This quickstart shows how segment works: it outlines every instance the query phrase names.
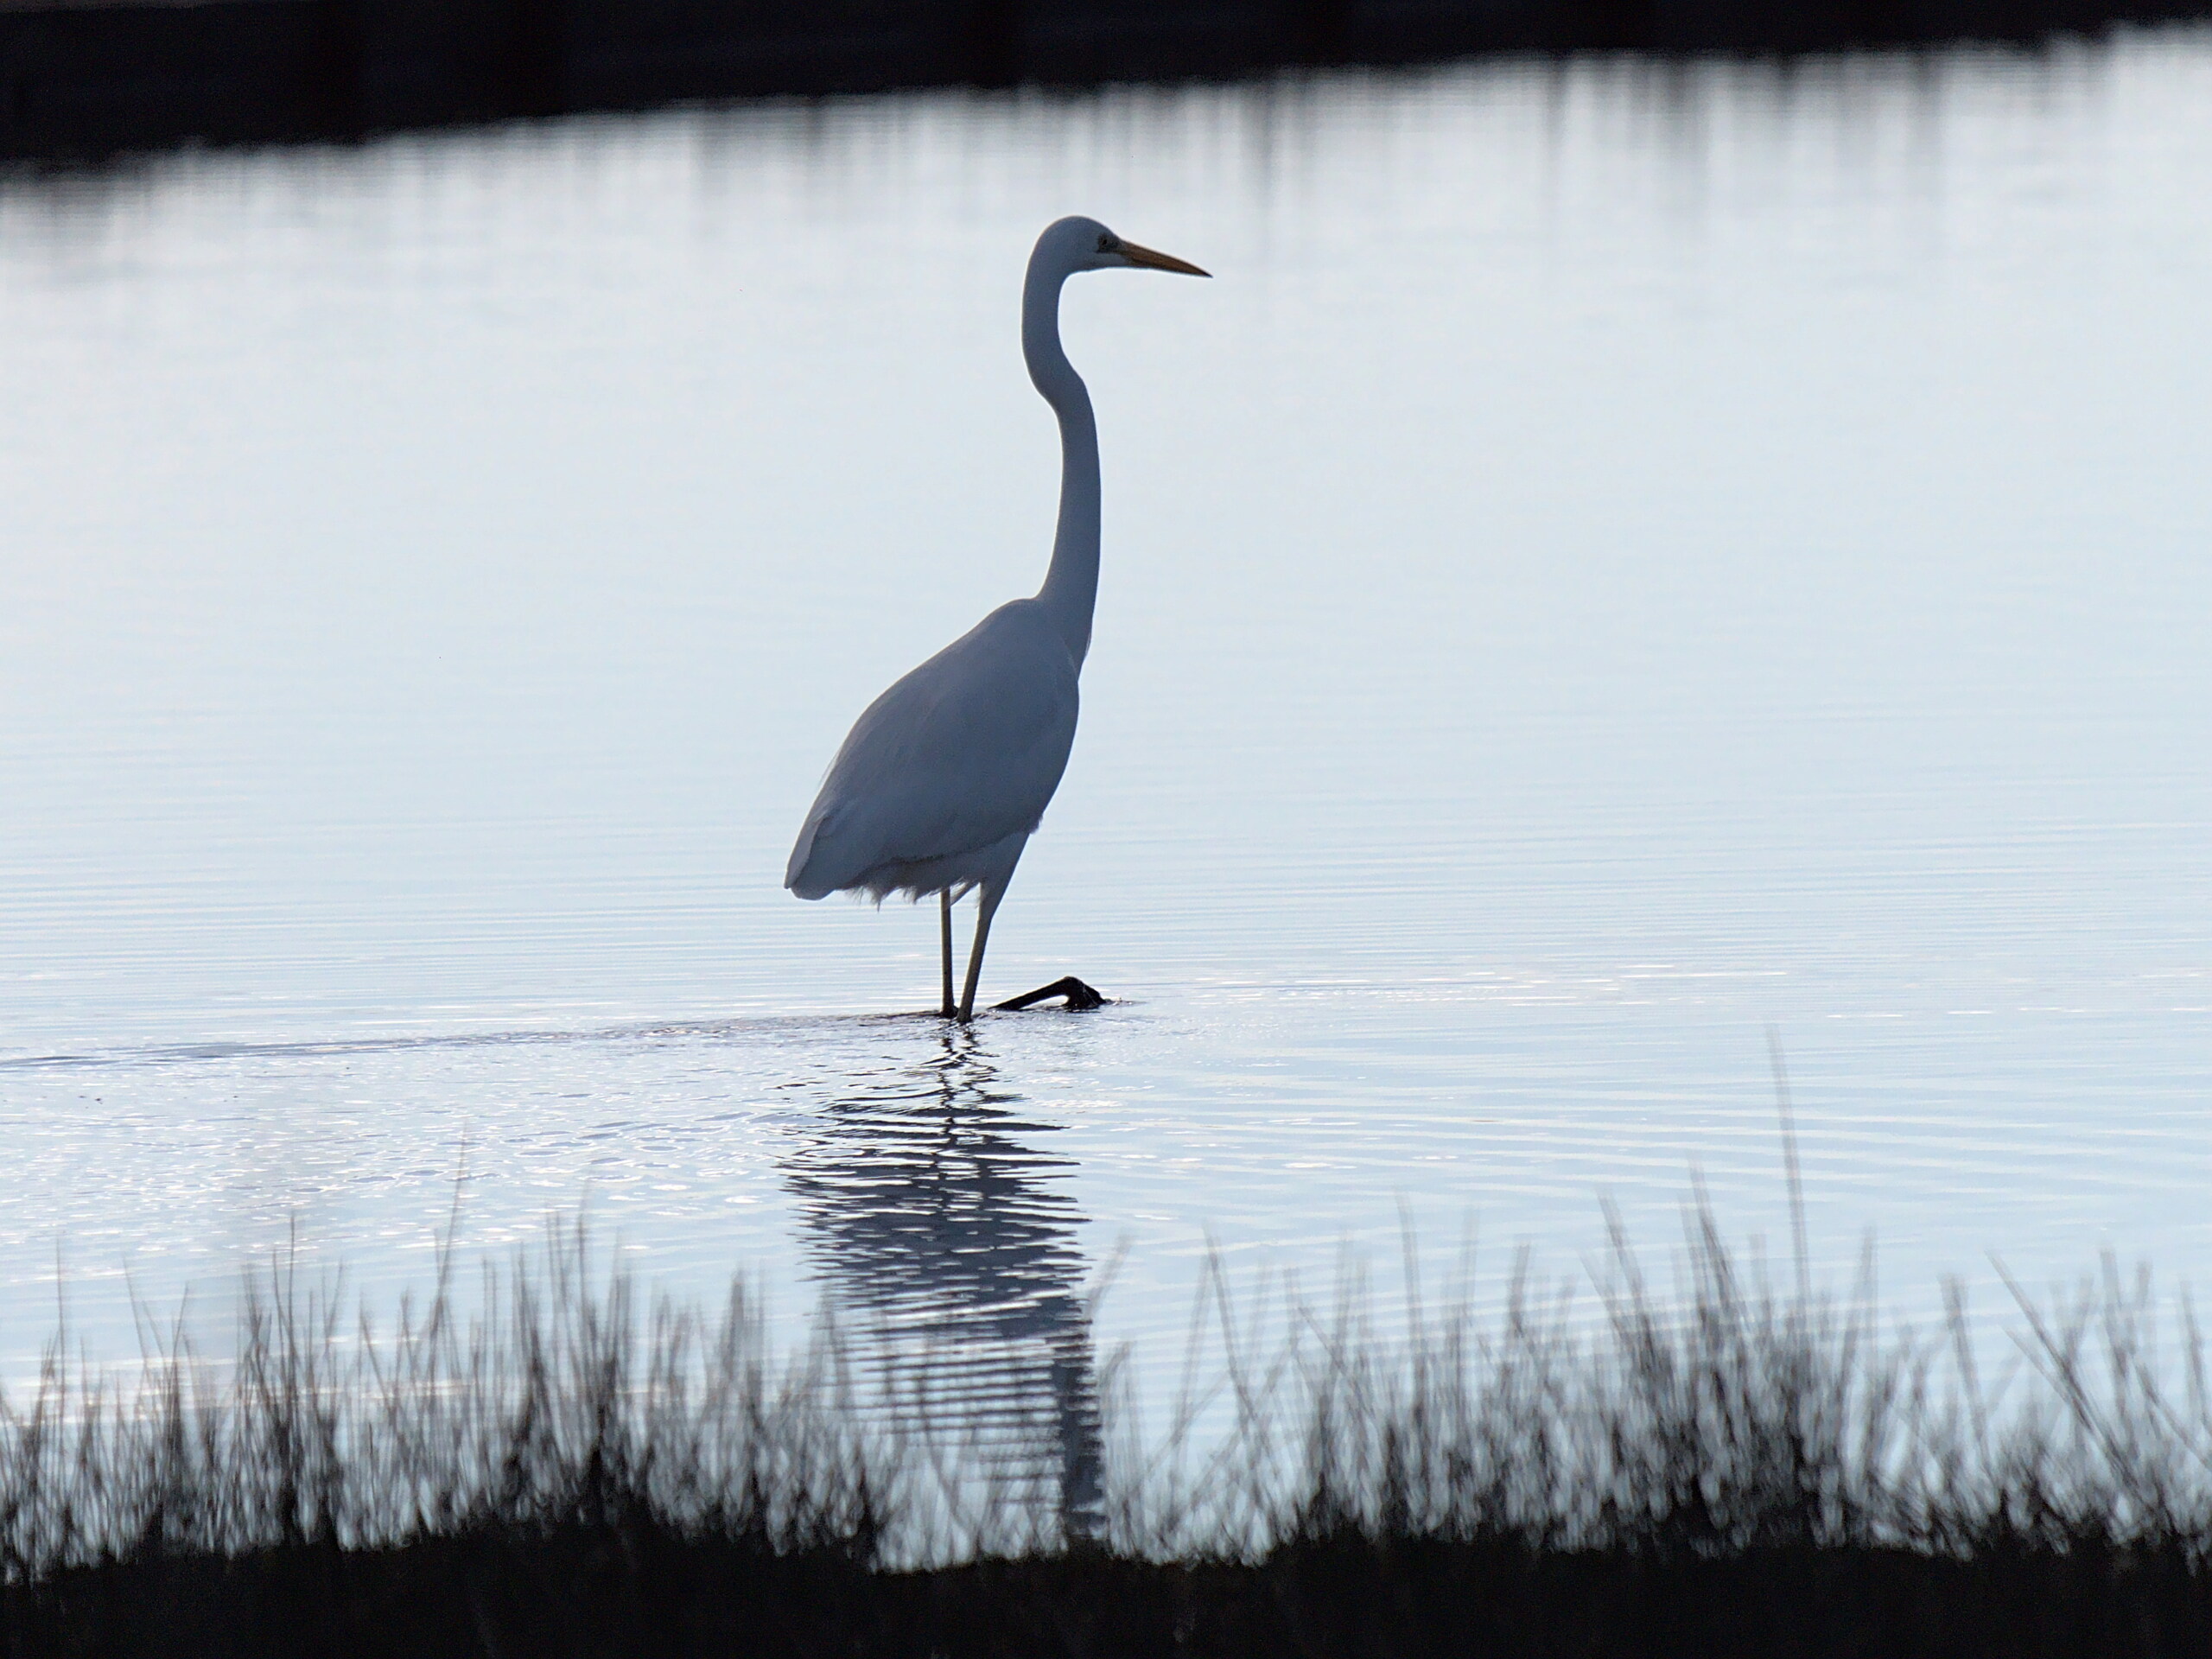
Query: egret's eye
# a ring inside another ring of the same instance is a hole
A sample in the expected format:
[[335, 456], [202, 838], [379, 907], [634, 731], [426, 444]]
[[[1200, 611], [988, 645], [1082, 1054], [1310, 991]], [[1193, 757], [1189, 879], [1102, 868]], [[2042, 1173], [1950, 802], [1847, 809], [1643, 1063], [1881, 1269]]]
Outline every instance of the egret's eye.
[[1103, 232], [1099, 239], [1098, 251], [1102, 253], [1109, 253], [1115, 251], [1116, 239], [1111, 232]]

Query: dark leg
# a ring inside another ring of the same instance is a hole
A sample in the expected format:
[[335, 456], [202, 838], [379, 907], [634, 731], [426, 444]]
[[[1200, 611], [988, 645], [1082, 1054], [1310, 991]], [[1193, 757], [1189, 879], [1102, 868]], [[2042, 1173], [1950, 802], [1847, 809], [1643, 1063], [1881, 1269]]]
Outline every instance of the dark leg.
[[941, 1016], [950, 1019], [957, 1017], [957, 1010], [954, 999], [954, 976], [951, 913], [952, 899], [949, 887], [941, 891], [942, 1001]]
[[967, 969], [963, 990], [957, 1017], [964, 1023], [971, 1020], [990, 925], [1005, 890], [1005, 881], [983, 883], [978, 889], [978, 914], [976, 933]]
[[1056, 997], [1065, 997], [1066, 1008], [1080, 1010], [1092, 1009], [1103, 1006], [1107, 1000], [1096, 989], [1073, 976], [1068, 976], [1050, 984], [994, 1006], [995, 1011], [1020, 1011]]

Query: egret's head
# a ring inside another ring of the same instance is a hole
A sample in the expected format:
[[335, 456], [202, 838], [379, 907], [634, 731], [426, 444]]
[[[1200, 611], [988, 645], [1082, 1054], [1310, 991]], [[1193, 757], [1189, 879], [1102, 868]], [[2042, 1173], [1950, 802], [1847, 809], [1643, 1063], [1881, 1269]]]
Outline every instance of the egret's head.
[[1184, 260], [1126, 241], [1095, 219], [1071, 216], [1053, 223], [1040, 238], [1039, 252], [1050, 251], [1070, 272], [1121, 268], [1146, 269], [1207, 277], [1210, 273]]

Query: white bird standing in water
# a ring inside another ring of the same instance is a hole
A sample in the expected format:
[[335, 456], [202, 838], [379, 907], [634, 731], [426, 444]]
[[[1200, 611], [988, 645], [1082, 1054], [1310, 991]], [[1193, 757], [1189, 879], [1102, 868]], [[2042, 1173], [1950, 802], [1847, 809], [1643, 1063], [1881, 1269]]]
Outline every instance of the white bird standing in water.
[[[842, 891], [940, 897], [943, 1016], [970, 1020], [990, 925], [1027, 842], [1058, 785], [1071, 752], [1078, 715], [1078, 677], [1090, 645], [1100, 559], [1100, 474], [1095, 419], [1085, 385], [1065, 355], [1058, 332], [1058, 301], [1065, 280], [1079, 272], [1123, 267], [1209, 276], [1190, 263], [1126, 242], [1096, 220], [1074, 216], [1053, 222], [1039, 237], [1028, 264], [1023, 295], [1022, 346], [1031, 380], [1058, 416], [1062, 443], [1062, 485], [1052, 559], [1037, 596], [1009, 602], [888, 688], [860, 715], [841, 747], [793, 847], [785, 886], [806, 900]], [[971, 888], [978, 893], [976, 931], [960, 998], [954, 1003], [951, 905]], [[1099, 994], [1071, 976], [1001, 1006], [1012, 1008], [1063, 995], [1071, 1007], [1098, 1007]]]

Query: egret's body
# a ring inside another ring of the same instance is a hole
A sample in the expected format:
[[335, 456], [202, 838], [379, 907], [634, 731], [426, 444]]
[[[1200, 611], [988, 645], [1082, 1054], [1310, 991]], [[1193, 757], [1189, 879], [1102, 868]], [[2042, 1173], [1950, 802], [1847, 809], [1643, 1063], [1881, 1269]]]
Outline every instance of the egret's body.
[[[838, 891], [941, 897], [944, 1014], [970, 1018], [992, 915], [1066, 767], [1077, 722], [1079, 674], [1089, 648], [1100, 553], [1098, 448], [1088, 391], [1061, 349], [1057, 315], [1062, 283], [1077, 271], [1128, 266], [1205, 274], [1179, 260], [1125, 243], [1093, 220], [1065, 218], [1039, 236], [1025, 281], [1021, 340], [1031, 378], [1059, 419], [1063, 455], [1062, 492], [1052, 563], [1038, 595], [1000, 606], [973, 629], [893, 683], [862, 713], [842, 744], [794, 845], [785, 885], [798, 897], [813, 900]], [[960, 1001], [953, 1001], [950, 906], [971, 889], [979, 893], [976, 935]]]

